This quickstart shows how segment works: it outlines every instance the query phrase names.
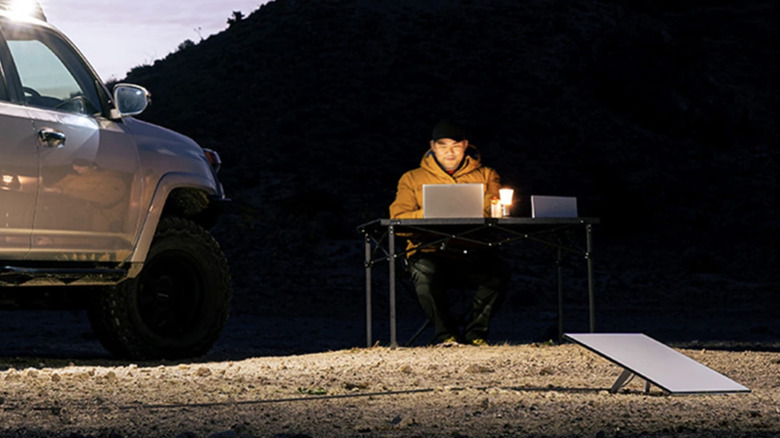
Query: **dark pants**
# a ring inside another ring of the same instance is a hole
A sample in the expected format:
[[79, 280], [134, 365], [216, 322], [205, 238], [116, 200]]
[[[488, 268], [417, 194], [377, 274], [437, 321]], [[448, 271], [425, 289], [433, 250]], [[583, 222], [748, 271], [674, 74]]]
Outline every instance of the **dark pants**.
[[[510, 275], [508, 264], [496, 251], [464, 255], [441, 252], [417, 255], [410, 260], [410, 271], [421, 307], [435, 327], [435, 341], [439, 342], [453, 336], [460, 340], [468, 342], [478, 338], [487, 339], [491, 317], [505, 295]], [[450, 303], [448, 291], [452, 287], [476, 289], [472, 304], [472, 313], [461, 337], [457, 324], [450, 311]]]

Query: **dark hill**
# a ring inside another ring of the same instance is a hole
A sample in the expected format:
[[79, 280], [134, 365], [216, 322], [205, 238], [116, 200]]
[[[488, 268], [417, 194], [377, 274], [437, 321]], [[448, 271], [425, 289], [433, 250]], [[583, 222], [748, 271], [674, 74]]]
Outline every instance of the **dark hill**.
[[[179, 130], [221, 153], [225, 164], [222, 176], [236, 207], [217, 230], [231, 260], [238, 290], [256, 285], [271, 305], [284, 307], [288, 297], [320, 295], [316, 292], [359, 294], [362, 284], [357, 224], [386, 215], [399, 175], [419, 162], [433, 124], [443, 118], [463, 122], [486, 161], [500, 172], [504, 183], [526, 196], [532, 193], [579, 196], [583, 213], [604, 219], [597, 231], [599, 274], [604, 276], [603, 301], [629, 293], [634, 301], [648, 294], [690, 294], [699, 299], [721, 298], [703, 305], [723, 305], [735, 290], [748, 289], [753, 304], [771, 299], [778, 286], [778, 143], [779, 97], [780, 9], [774, 0], [659, 1], [437, 0], [275, 0], [220, 33], [147, 66], [133, 69], [125, 80], [149, 87], [155, 103], [142, 118]], [[620, 277], [620, 290], [609, 291], [612, 277]]]

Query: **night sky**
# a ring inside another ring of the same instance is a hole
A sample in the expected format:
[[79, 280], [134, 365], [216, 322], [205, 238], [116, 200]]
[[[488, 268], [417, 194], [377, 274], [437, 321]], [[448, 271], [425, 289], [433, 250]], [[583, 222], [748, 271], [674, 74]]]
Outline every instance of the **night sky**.
[[246, 17], [269, 0], [194, 0], [186, 2], [161, 2], [154, 0], [138, 0], [131, 2], [123, 2], [96, 0], [42, 0], [41, 4], [50, 23], [64, 32], [85, 55], [104, 81], [123, 78], [130, 69], [136, 66], [150, 64], [176, 50], [179, 45], [187, 39], [197, 42], [223, 30], [227, 27], [227, 19], [236, 11], [241, 11]]

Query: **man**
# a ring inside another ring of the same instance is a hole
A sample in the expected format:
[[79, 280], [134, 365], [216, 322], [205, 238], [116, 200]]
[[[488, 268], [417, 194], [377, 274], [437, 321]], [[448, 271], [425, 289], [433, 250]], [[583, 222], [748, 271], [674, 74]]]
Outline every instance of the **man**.
[[[445, 249], [427, 247], [409, 254], [409, 268], [421, 306], [434, 326], [435, 332], [434, 342], [449, 345], [460, 343], [480, 346], [486, 344], [491, 319], [498, 305], [504, 297], [509, 277], [509, 271], [506, 263], [494, 249], [472, 248], [465, 242], [449, 241]], [[499, 196], [500, 178], [496, 171], [481, 164], [481, 158], [476, 148], [470, 145], [462, 128], [447, 122], [440, 122], [433, 129], [429, 150], [424, 154], [419, 168], [406, 172], [400, 179], [395, 200], [390, 206], [390, 217], [394, 219], [411, 218], [422, 218], [422, 185], [430, 184], [482, 183], [486, 189], [484, 207], [485, 216], [489, 216], [491, 198]], [[471, 316], [461, 335], [456, 321], [450, 313], [447, 289], [455, 285], [463, 285], [477, 289], [472, 302]], [[410, 249], [417, 244], [410, 238]]]

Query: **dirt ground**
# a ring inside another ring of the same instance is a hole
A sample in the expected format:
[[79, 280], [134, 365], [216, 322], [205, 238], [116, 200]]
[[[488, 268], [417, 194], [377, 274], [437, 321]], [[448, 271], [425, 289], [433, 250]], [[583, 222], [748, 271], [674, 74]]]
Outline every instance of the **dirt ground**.
[[[289, 285], [255, 281], [262, 289], [238, 282], [230, 319], [219, 341], [206, 357], [180, 362], [129, 363], [112, 359], [94, 337], [83, 311], [38, 311], [0, 310], [0, 438], [165, 437], [244, 438], [275, 437], [594, 437], [780, 437], [780, 323], [772, 301], [763, 300], [765, 290], [721, 276], [697, 277], [687, 283], [669, 274], [641, 275], [600, 262], [596, 328], [600, 332], [642, 332], [751, 389], [747, 394], [671, 396], [654, 386], [645, 394], [643, 379], [636, 378], [617, 394], [608, 392], [623, 369], [579, 345], [551, 342], [558, 330], [553, 276], [542, 267], [517, 268], [518, 285], [497, 314], [491, 329], [491, 346], [439, 348], [426, 345], [433, 335], [428, 329], [411, 347], [388, 348], [387, 298], [379, 280], [375, 290], [373, 336], [380, 345], [366, 348], [362, 272], [341, 272], [326, 264], [309, 266], [307, 275], [291, 277]], [[575, 271], [565, 302], [566, 332], [584, 332], [588, 330], [587, 306]], [[410, 291], [398, 295], [398, 336], [404, 346], [425, 318]]]
[[780, 432], [780, 352], [679, 349], [682, 353], [750, 388], [750, 393], [734, 394], [671, 396], [654, 386], [645, 394], [643, 379], [636, 378], [616, 394], [608, 392], [622, 368], [575, 344], [530, 344], [518, 345], [392, 348], [382, 347], [346, 349], [319, 353], [173, 364], [120, 364], [107, 359], [72, 360], [66, 359], [3, 359], [0, 378], [0, 437], [69, 437], [92, 436], [121, 437], [288, 437], [395, 436], [407, 437], [578, 436], [594, 437], [657, 436], [716, 437], [749, 436], [776, 437]]

